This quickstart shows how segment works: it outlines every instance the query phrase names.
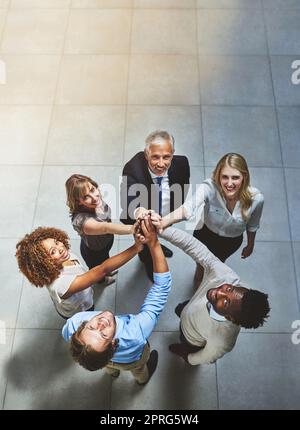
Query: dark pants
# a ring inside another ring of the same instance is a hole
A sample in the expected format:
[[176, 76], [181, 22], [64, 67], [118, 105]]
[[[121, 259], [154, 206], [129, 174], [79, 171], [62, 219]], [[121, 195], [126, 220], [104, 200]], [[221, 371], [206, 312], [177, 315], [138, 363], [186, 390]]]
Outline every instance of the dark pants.
[[[185, 337], [183, 333], [180, 325], [179, 324], [180, 338], [180, 342], [185, 349], [187, 353], [193, 353], [197, 352], [203, 348], [195, 345], [190, 344]], [[175, 309], [175, 311], [176, 315], [180, 318], [183, 309], [189, 302], [189, 300], [186, 301], [177, 305]]]
[[202, 229], [194, 231], [193, 236], [206, 245], [209, 250], [223, 262], [239, 249], [242, 243], [243, 239], [243, 235], [236, 237], [230, 238], [232, 237], [227, 237], [221, 236], [215, 233], [210, 230], [204, 225]]
[[153, 264], [152, 259], [148, 246], [144, 246], [143, 250], [138, 254], [139, 257], [142, 262], [144, 263], [146, 272], [147, 272], [148, 277], [153, 283]]
[[103, 249], [99, 251], [96, 251], [89, 249], [81, 238], [80, 249], [81, 255], [89, 269], [91, 269], [96, 266], [99, 265], [109, 258], [109, 252], [113, 244], [114, 240], [114, 236], [112, 236], [112, 239], [110, 243]]

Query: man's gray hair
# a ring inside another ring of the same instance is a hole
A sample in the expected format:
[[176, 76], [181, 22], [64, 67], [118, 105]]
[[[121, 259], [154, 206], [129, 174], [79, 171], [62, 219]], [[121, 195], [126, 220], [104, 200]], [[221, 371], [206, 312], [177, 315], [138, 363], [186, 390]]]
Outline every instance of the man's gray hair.
[[147, 152], [148, 154], [151, 145], [162, 145], [167, 141], [171, 142], [172, 150], [173, 154], [175, 150], [174, 142], [175, 143], [174, 137], [166, 131], [160, 130], [156, 130], [147, 136], [145, 143], [145, 152]]

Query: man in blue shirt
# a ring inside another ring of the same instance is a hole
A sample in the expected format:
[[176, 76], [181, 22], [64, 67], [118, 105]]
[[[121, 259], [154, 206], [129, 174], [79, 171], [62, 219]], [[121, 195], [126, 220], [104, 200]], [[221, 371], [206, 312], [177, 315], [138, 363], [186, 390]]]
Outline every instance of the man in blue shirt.
[[154, 282], [142, 306], [139, 315], [122, 315], [116, 316], [109, 311], [100, 312], [79, 312], [68, 320], [62, 330], [63, 337], [67, 341], [71, 339], [71, 352], [74, 360], [87, 369], [93, 371], [105, 367], [112, 376], [118, 376], [121, 370], [130, 370], [138, 383], [142, 385], [148, 382], [157, 367], [158, 355], [156, 349], [151, 352], [148, 340], [166, 303], [171, 286], [171, 275], [155, 229], [148, 217], [141, 222], [142, 235], [139, 235], [139, 240], [148, 246], [153, 261], [154, 275]]

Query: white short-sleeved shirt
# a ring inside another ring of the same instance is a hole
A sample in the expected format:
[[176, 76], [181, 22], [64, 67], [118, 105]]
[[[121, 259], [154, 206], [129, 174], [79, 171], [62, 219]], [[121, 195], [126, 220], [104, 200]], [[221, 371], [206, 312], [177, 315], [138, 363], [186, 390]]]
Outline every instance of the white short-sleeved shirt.
[[241, 235], [246, 230], [250, 232], [255, 232], [259, 227], [260, 220], [262, 213], [264, 201], [264, 197], [260, 191], [253, 187], [249, 187], [253, 197], [252, 205], [247, 212], [247, 221], [245, 222], [242, 217], [240, 204], [239, 200], [236, 204], [232, 214], [229, 212], [226, 206], [226, 201], [219, 192], [212, 179], [207, 179], [198, 187], [194, 195], [183, 204], [184, 209], [187, 219], [196, 216], [199, 221], [197, 228], [204, 223], [212, 231], [220, 236], [231, 237], [236, 237]]
[[75, 260], [75, 265], [68, 266], [64, 266], [58, 278], [51, 284], [47, 287], [51, 298], [58, 312], [62, 315], [68, 318], [78, 312], [82, 312], [90, 309], [93, 305], [93, 290], [91, 287], [75, 293], [66, 299], [61, 299], [65, 294], [76, 277], [85, 273], [86, 271], [79, 261], [78, 257], [72, 253], [70, 255], [70, 260]]

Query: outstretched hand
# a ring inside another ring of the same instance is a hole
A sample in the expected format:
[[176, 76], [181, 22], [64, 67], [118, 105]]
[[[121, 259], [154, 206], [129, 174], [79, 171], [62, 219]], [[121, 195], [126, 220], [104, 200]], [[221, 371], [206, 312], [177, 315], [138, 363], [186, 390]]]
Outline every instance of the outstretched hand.
[[153, 225], [156, 229], [159, 234], [162, 233], [163, 229], [162, 218], [158, 213], [153, 210], [149, 209], [151, 210], [146, 210], [140, 211], [140, 212], [137, 219], [140, 221], [146, 218], [149, 218], [149, 215]]
[[138, 241], [143, 244], [147, 244], [150, 248], [152, 246], [158, 241], [156, 229], [152, 223], [150, 216], [151, 215], [148, 215], [141, 220], [139, 221], [139, 225], [137, 226], [135, 236]]

